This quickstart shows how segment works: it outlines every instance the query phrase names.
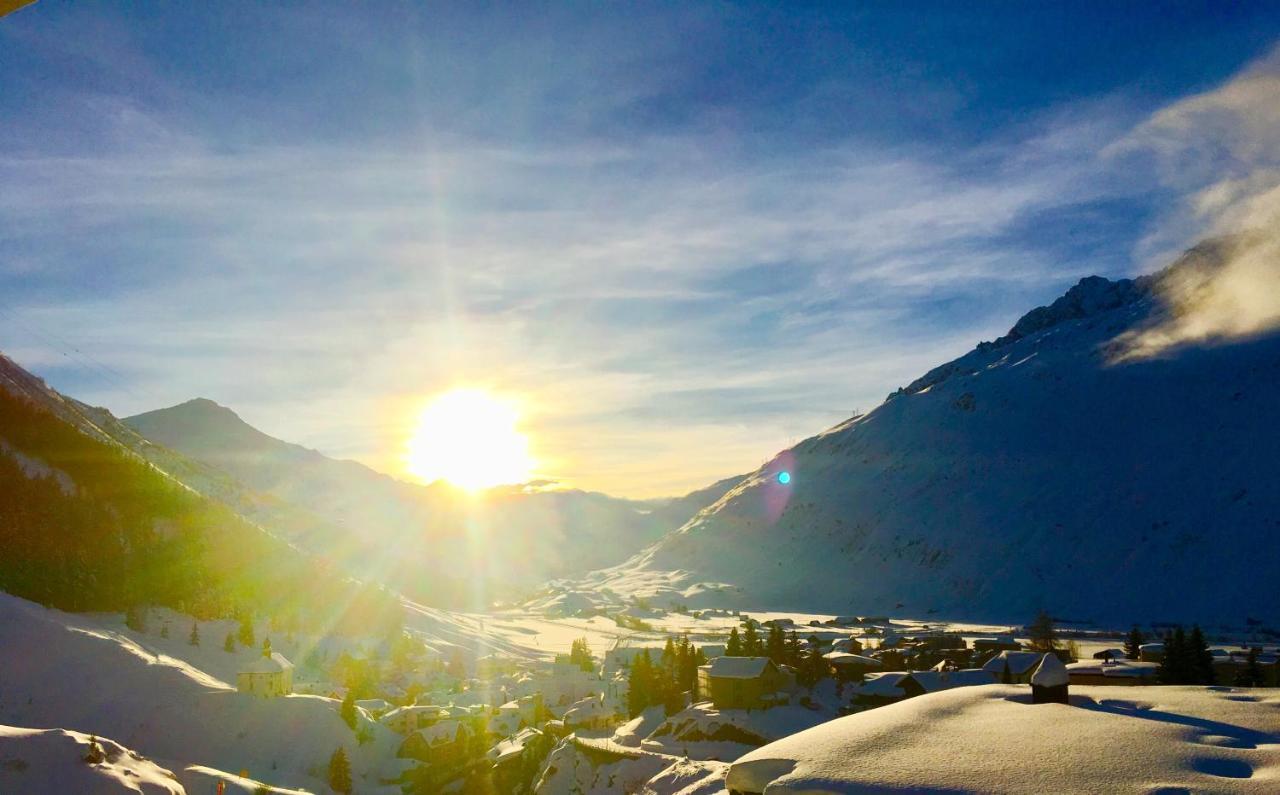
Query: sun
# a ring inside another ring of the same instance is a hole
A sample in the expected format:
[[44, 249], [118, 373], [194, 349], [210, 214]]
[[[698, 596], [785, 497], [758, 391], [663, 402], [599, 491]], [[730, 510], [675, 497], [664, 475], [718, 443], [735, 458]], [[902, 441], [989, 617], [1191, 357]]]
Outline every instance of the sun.
[[443, 480], [467, 490], [478, 490], [500, 485], [527, 482], [531, 477], [534, 463], [529, 451], [528, 438], [516, 428], [521, 415], [517, 405], [481, 389], [457, 388], [436, 396], [422, 409], [414, 432], [408, 440], [405, 461], [407, 472], [425, 482]]

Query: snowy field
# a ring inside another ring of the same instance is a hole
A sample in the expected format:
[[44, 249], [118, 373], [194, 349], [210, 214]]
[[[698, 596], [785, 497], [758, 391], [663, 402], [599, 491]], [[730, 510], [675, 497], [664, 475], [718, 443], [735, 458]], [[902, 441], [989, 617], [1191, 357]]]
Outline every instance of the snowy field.
[[[252, 791], [259, 782], [326, 791], [324, 775], [328, 757], [340, 745], [347, 750], [360, 793], [398, 795], [399, 787], [382, 783], [398, 773], [399, 764], [393, 757], [401, 738], [379, 724], [363, 722], [373, 739], [362, 746], [338, 715], [338, 703], [328, 698], [299, 695], [267, 700], [236, 692], [230, 683], [237, 667], [258, 654], [253, 650], [223, 652], [220, 637], [209, 631], [199, 647], [187, 645], [188, 626], [174, 626], [168, 639], [124, 629], [119, 616], [68, 615], [0, 592], [0, 725], [29, 729], [60, 729], [109, 738], [173, 773], [189, 792], [211, 792], [216, 778], [229, 782], [229, 792]], [[52, 754], [68, 755], [69, 739], [10, 739], [39, 751], [52, 743]]]
[[[803, 638], [811, 634], [835, 633], [846, 637], [857, 629], [824, 625], [836, 615], [769, 611], [742, 611], [739, 616], [727, 611], [707, 611], [699, 618], [689, 613], [629, 608], [623, 611], [643, 623], [644, 630], [621, 625], [610, 614], [587, 617], [559, 617], [532, 610], [511, 610], [488, 614], [450, 612], [406, 602], [406, 627], [434, 647], [460, 646], [475, 651], [477, 655], [494, 654], [523, 659], [545, 659], [568, 652], [573, 641], [585, 637], [596, 656], [616, 646], [661, 646], [668, 636], [688, 634], [693, 643], [723, 644], [734, 627], [740, 627], [744, 615], [759, 621], [790, 619], [797, 634]], [[891, 627], [899, 634], [955, 632], [969, 639], [1010, 632], [1009, 626], [894, 618]], [[1084, 641], [1099, 649], [1119, 645], [1123, 638], [1107, 636]], [[809, 625], [816, 620], [820, 626]]]
[[1273, 690], [1181, 687], [1072, 687], [1071, 704], [1030, 704], [1029, 687], [990, 685], [949, 690], [832, 721], [748, 753], [731, 766], [726, 785], [737, 792], [779, 794], [894, 791], [1025, 793], [1172, 792], [1274, 793], [1280, 790], [1280, 694]]
[[[543, 613], [536, 602], [521, 609], [484, 614], [444, 611], [406, 602], [406, 626], [432, 647], [460, 646], [479, 655], [492, 654], [530, 660], [543, 660], [568, 652], [573, 641], [584, 636], [597, 658], [612, 648], [631, 646], [661, 647], [669, 636], [687, 634], [695, 645], [725, 643], [731, 630], [747, 616], [758, 621], [789, 620], [800, 639], [815, 634], [823, 638], [861, 636], [864, 629], [854, 626], [835, 626], [825, 623], [838, 617], [831, 614], [760, 610], [735, 612], [722, 610], [679, 612], [656, 609], [640, 609], [597, 601], [589, 607], [605, 610], [607, 614], [587, 617]], [[887, 626], [900, 637], [946, 633], [957, 634], [970, 644], [975, 639], [1007, 634], [1024, 643], [1030, 641], [1021, 627], [960, 621], [945, 621], [893, 616]], [[1124, 628], [1094, 628], [1080, 626], [1060, 628], [1062, 643], [1074, 643], [1081, 660], [1103, 650], [1124, 647]], [[1222, 636], [1210, 644], [1212, 648], [1239, 650], [1263, 641], [1239, 632]], [[641, 622], [644, 629], [635, 629], [612, 618], [620, 612]], [[863, 637], [868, 649], [876, 646], [875, 635]], [[1146, 637], [1158, 641], [1159, 632], [1146, 628]]]

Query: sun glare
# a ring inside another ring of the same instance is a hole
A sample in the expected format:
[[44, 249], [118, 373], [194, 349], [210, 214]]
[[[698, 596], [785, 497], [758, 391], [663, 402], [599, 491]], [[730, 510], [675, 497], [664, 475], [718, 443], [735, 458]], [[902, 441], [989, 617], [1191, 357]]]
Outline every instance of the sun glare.
[[409, 473], [426, 482], [442, 480], [468, 490], [525, 482], [531, 478], [533, 465], [527, 438], [517, 429], [519, 411], [516, 405], [479, 389], [455, 389], [437, 396], [426, 405], [419, 416], [417, 425], [407, 444], [406, 468]]

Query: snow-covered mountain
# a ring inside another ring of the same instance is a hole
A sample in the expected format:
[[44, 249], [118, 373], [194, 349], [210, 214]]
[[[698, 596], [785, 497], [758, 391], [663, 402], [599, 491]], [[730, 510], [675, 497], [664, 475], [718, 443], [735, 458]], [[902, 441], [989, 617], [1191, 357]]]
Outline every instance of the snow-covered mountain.
[[[1057, 300], [1022, 317], [1007, 334], [925, 374], [874, 409], [783, 451], [694, 519], [626, 562], [573, 585], [662, 597], [678, 593], [691, 604], [725, 602], [741, 607], [947, 616], [1002, 621], [1024, 621], [1042, 606], [1061, 618], [1100, 621], [1191, 620], [1243, 624], [1246, 617], [1280, 620], [1280, 430], [1280, 334], [1274, 331], [1206, 342], [1160, 332], [1172, 323], [1190, 329], [1189, 314], [1245, 240], [1202, 243], [1161, 273], [1133, 280], [1086, 278]], [[1155, 349], [1151, 339], [1177, 339], [1181, 344]]]
[[[637, 502], [586, 491], [496, 488], [474, 498], [443, 484], [425, 486], [397, 480], [354, 461], [332, 459], [312, 449], [276, 439], [244, 422], [234, 411], [204, 398], [127, 418], [124, 423], [143, 437], [217, 470], [304, 513], [326, 517], [326, 522], [303, 527], [304, 533], [290, 535], [304, 545], [349, 563], [352, 569], [404, 588], [425, 601], [457, 603], [470, 597], [476, 584], [529, 586], [558, 576], [579, 575], [639, 550], [719, 498], [736, 481], [731, 479], [674, 500]], [[272, 526], [270, 516], [258, 520]]]

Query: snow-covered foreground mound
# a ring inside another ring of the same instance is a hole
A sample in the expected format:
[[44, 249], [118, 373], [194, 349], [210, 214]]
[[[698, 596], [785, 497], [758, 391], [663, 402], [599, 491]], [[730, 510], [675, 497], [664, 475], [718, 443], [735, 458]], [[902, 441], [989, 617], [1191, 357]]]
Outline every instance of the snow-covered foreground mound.
[[1280, 603], [1271, 584], [1280, 578], [1280, 556], [1256, 554], [1273, 546], [1280, 529], [1280, 435], [1275, 429], [1280, 401], [1280, 334], [1172, 349], [1152, 358], [1124, 358], [1123, 339], [1167, 316], [1159, 286], [1173, 275], [1215, 266], [1216, 248], [1191, 253], [1163, 276], [1134, 281], [1084, 280], [1052, 305], [1029, 312], [1008, 335], [924, 375], [873, 410], [784, 451], [683, 527], [619, 567], [598, 572], [576, 586], [650, 597], [656, 604], [677, 587], [690, 606], [791, 609], [851, 614], [931, 615], [997, 622], [1027, 621], [1041, 607], [1063, 618], [1110, 623], [1161, 620], [1244, 625], [1246, 617], [1280, 621]]
[[[0, 793], [76, 793], [80, 795], [116, 795], [120, 793], [144, 793], [148, 795], [180, 795], [186, 792], [171, 772], [110, 740], [71, 731], [26, 729], [0, 725]], [[91, 745], [96, 746], [97, 752], [90, 758]]]
[[[0, 724], [64, 729], [110, 737], [173, 771], [190, 790], [209, 791], [217, 770], [235, 774], [246, 770], [252, 779], [273, 785], [323, 792], [327, 759], [339, 745], [347, 750], [359, 791], [399, 793], [399, 787], [380, 787], [383, 768], [391, 767], [398, 738], [379, 724], [367, 724], [374, 741], [358, 746], [354, 733], [339, 719], [336, 701], [310, 696], [264, 699], [238, 693], [221, 681], [177, 657], [159, 654], [144, 641], [135, 641], [94, 618], [66, 614], [0, 592]], [[209, 651], [203, 648], [191, 650], [196, 657]]]
[[731, 766], [725, 784], [736, 793], [840, 793], [900, 791], [1020, 793], [1173, 792], [1280, 792], [1280, 694], [1273, 690], [1182, 687], [1081, 687], [1072, 689], [1071, 704], [1032, 704], [1026, 687], [992, 685], [953, 689], [835, 720], [747, 753]]

